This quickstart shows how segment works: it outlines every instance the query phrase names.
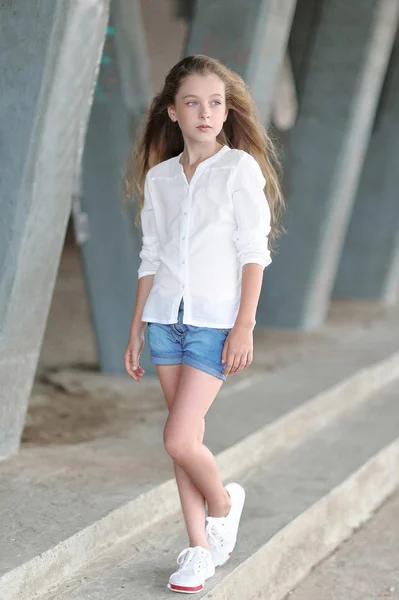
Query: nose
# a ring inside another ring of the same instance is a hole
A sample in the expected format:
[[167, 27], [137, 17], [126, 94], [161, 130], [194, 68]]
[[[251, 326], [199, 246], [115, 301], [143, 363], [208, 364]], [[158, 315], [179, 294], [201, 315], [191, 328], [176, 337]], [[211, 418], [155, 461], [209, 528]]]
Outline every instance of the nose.
[[200, 106], [199, 113], [200, 118], [202, 119], [206, 119], [209, 115], [209, 109], [206, 105], [204, 106]]

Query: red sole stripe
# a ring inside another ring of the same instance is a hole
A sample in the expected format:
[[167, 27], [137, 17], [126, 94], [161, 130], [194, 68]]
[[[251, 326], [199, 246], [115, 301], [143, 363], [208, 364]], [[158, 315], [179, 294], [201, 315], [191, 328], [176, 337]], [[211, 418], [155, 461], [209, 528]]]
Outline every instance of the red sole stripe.
[[203, 585], [202, 585], [195, 587], [189, 587], [179, 586], [172, 584], [170, 584], [170, 588], [173, 590], [186, 591], [190, 592], [190, 591], [194, 592], [195, 591], [199, 591], [203, 589]]

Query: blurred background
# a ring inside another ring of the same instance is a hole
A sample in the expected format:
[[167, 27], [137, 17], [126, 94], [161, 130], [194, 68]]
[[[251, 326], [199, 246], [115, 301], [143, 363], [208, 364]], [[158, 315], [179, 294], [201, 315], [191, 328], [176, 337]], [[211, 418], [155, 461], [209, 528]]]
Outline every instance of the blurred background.
[[[217, 458], [222, 479], [241, 481], [248, 492], [238, 547], [228, 564], [207, 584], [206, 598], [308, 600], [398, 598], [399, 424], [398, 397], [399, 365], [399, 51], [398, 34], [399, 0], [0, 0], [0, 535], [0, 599], [8, 600], [163, 599], [169, 597], [165, 585], [179, 550], [187, 543], [170, 457], [164, 451], [162, 432], [168, 410], [146, 346], [140, 362], [147, 372], [138, 386], [124, 374], [123, 361], [136, 294], [141, 232], [133, 223], [137, 207], [132, 202], [123, 208], [123, 166], [139, 124], [169, 69], [183, 56], [199, 52], [218, 58], [242, 75], [250, 87], [263, 121], [276, 143], [283, 166], [283, 187], [287, 205], [284, 234], [271, 266], [265, 271], [254, 336], [254, 360], [250, 368], [227, 379], [207, 416], [205, 442]], [[295, 592], [294, 587], [326, 556], [330, 556]]]
[[[26, 3], [2, 0], [1, 10], [0, 219], [0, 432], [0, 455], [5, 457], [17, 450], [34, 379], [50, 368], [70, 366], [107, 373], [123, 373], [123, 359], [135, 297], [141, 233], [133, 224], [134, 204], [123, 209], [122, 169], [132, 140], [152, 97], [160, 88], [167, 72], [184, 54], [203, 53], [219, 58], [242, 75], [250, 86], [262, 118], [276, 142], [283, 165], [283, 186], [288, 208], [285, 218], [286, 231], [271, 268], [266, 271], [257, 317], [257, 329], [316, 331], [325, 324], [333, 301], [345, 299], [387, 306], [397, 303], [399, 286], [399, 239], [398, 162], [399, 127], [398, 0], [282, 0], [221, 1], [135, 0], [52, 0]], [[155, 373], [146, 348], [141, 361], [148, 375]]]

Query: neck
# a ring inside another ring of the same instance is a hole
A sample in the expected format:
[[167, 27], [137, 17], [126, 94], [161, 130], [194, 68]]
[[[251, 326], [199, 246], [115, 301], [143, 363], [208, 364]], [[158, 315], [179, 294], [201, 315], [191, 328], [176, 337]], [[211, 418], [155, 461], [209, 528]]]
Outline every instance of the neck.
[[222, 148], [222, 144], [221, 144], [215, 140], [212, 142], [206, 144], [204, 143], [194, 144], [189, 141], [185, 140], [183, 153], [180, 159], [181, 164], [187, 166], [194, 166], [212, 156], [218, 152]]

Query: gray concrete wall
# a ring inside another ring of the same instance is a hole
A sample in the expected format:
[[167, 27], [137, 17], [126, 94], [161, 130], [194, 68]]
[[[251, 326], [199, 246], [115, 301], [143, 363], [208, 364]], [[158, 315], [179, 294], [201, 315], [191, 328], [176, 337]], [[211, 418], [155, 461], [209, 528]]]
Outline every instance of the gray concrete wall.
[[399, 38], [397, 38], [390, 62], [371, 141], [366, 158], [354, 208], [347, 234], [334, 289], [334, 295], [340, 297], [382, 301], [386, 303], [396, 303], [399, 297], [399, 130]]
[[0, 40], [1, 97], [0, 130], [3, 143], [0, 147], [2, 217], [0, 224], [0, 377], [1, 384], [0, 419], [0, 458], [6, 457], [17, 451], [46, 321], [70, 208], [73, 177], [80, 159], [97, 66], [103, 41], [108, 9], [108, 2], [47, 1], [26, 3], [16, 0], [11, 4], [4, 1], [1, 6]]
[[386, 68], [397, 27], [398, 3], [391, 0], [357, 0], [349, 3], [345, 0], [331, 0], [323, 3], [316, 35], [301, 91], [299, 116], [285, 149], [285, 190], [287, 201], [286, 227], [288, 232], [281, 241], [280, 248], [273, 265], [266, 273], [258, 314], [258, 325], [307, 328], [318, 327], [324, 320], [327, 311], [344, 238], [353, 203]]
[[311, 57], [322, 12], [324, 0], [297, 0], [288, 46], [297, 92], [300, 99], [302, 87], [306, 80], [306, 75]]

